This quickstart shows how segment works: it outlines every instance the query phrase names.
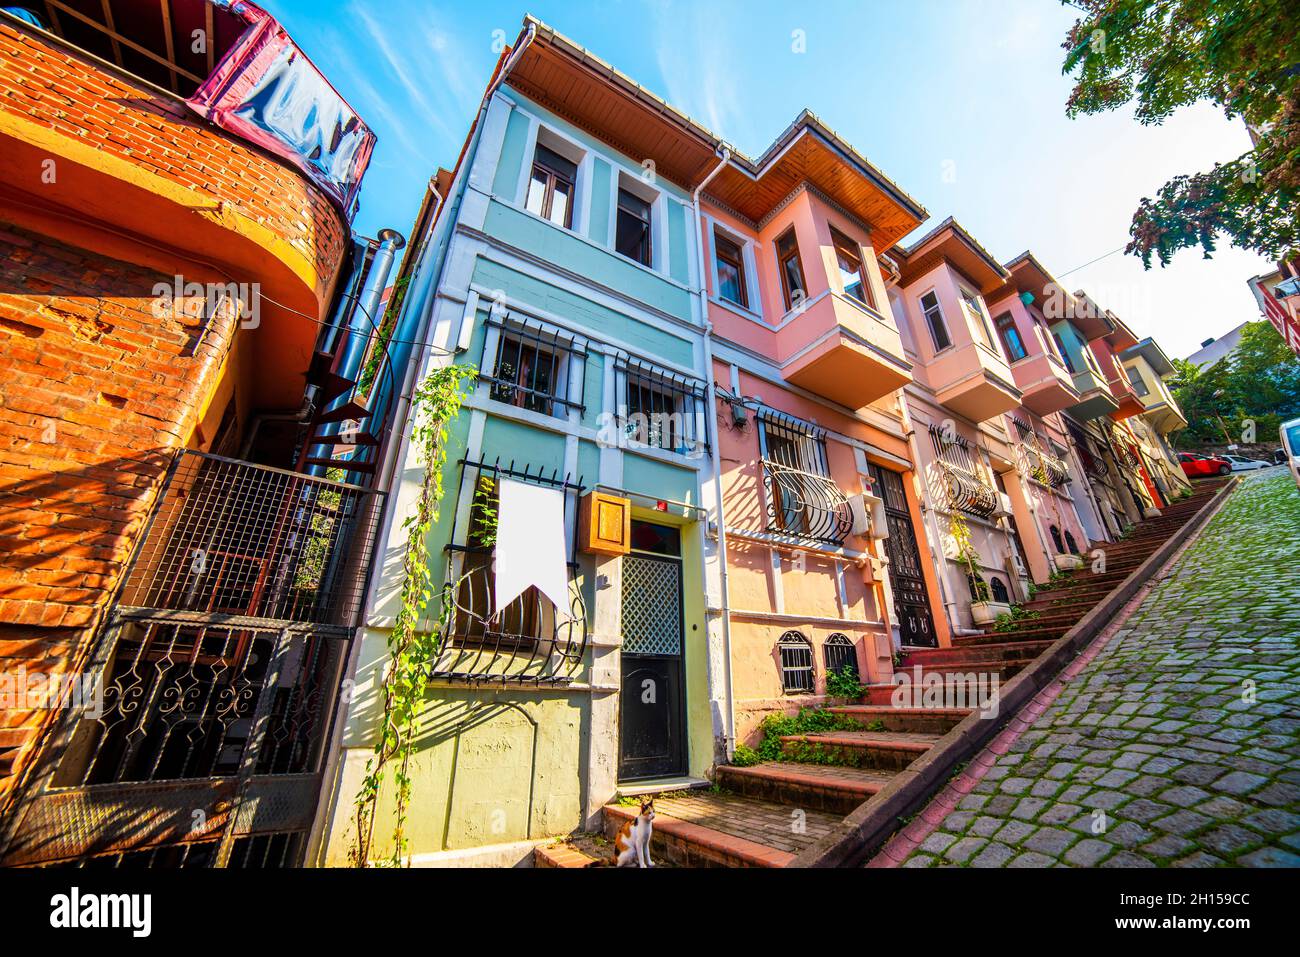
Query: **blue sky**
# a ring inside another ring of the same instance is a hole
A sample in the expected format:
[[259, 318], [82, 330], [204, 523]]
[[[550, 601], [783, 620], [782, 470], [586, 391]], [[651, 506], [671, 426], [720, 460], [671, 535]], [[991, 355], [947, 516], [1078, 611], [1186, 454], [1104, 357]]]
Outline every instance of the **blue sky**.
[[[372, 235], [386, 225], [407, 233], [430, 174], [454, 162], [503, 41], [512, 42], [530, 11], [755, 157], [807, 106], [930, 210], [932, 224], [952, 214], [1002, 262], [1029, 248], [1071, 289], [1081, 287], [1128, 322], [1139, 335], [1154, 335], [1172, 357], [1186, 356], [1202, 341], [1259, 315], [1244, 280], [1271, 267], [1264, 259], [1224, 246], [1209, 262], [1186, 250], [1167, 268], [1144, 271], [1139, 260], [1121, 253], [1135, 206], [1171, 177], [1233, 158], [1250, 147], [1245, 129], [1206, 104], [1183, 110], [1160, 127], [1141, 127], [1126, 112], [1068, 120], [1063, 111], [1071, 83], [1060, 73], [1061, 41], [1074, 16], [1056, 0], [870, 0], [804, 3], [716, 0], [616, 0], [597, 3], [533, 0], [529, 6], [503, 2], [446, 3], [427, 0], [262, 0], [377, 133], [379, 142], [363, 187], [357, 229]], [[794, 31], [803, 31], [807, 52], [794, 52]]]

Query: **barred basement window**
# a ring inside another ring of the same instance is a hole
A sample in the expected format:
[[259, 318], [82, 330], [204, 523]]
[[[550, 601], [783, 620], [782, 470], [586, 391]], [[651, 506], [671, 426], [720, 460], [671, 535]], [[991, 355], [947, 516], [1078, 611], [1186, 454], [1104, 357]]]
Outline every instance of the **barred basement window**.
[[623, 427], [628, 438], [637, 443], [685, 455], [697, 455], [709, 450], [705, 412], [705, 384], [696, 378], [667, 370], [625, 354], [617, 357], [615, 366], [618, 393], [622, 399]]
[[1076, 555], [1080, 554], [1076, 541], [1071, 532], [1067, 530], [1064, 534], [1065, 541], [1067, 549], [1070, 554]]
[[813, 668], [813, 651], [807, 638], [797, 631], [789, 631], [782, 636], [778, 644], [780, 654], [783, 688], [785, 693], [810, 693], [815, 690]]
[[1050, 526], [1050, 534], [1054, 545], [1059, 553], [1065, 554], [1067, 550], [1062, 537], [1060, 528], [1054, 524]]
[[859, 672], [856, 652], [853, 643], [846, 635], [839, 633], [834, 633], [827, 638], [823, 648], [826, 672], [840, 672], [847, 667], [854, 678], [859, 678]]
[[[486, 353], [481, 358], [479, 379], [491, 384], [490, 397], [494, 400], [550, 416], [562, 417], [569, 409], [583, 410], [581, 403], [568, 400], [570, 357], [586, 358], [585, 348], [573, 337], [554, 329], [548, 330], [535, 321], [510, 317], [506, 322], [491, 316], [486, 325], [499, 330], [494, 360], [488, 363]], [[488, 350], [485, 339], [484, 354]]]
[[768, 502], [768, 530], [810, 541], [838, 544], [846, 538], [853, 524], [847, 498], [830, 478], [824, 432], [809, 423], [765, 409], [758, 418], [760, 447]]
[[990, 580], [990, 587], [992, 595], [992, 601], [1005, 604], [1011, 603], [1008, 589], [1004, 581], [999, 576], [993, 576]]

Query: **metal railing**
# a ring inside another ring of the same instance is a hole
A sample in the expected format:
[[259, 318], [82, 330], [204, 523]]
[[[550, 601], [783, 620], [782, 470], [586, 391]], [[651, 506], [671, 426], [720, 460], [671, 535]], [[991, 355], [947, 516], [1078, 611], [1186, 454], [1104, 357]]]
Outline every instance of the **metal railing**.
[[488, 328], [497, 330], [495, 349], [489, 359], [490, 337], [485, 337], [478, 380], [490, 384], [490, 397], [495, 400], [546, 415], [564, 417], [570, 409], [584, 412], [584, 404], [568, 399], [570, 357], [586, 358], [585, 343], [573, 335], [554, 328], [549, 328], [534, 320], [513, 315], [504, 320], [492, 315], [487, 321]]
[[696, 378], [672, 371], [626, 354], [620, 354], [615, 358], [616, 393], [620, 398], [620, 416], [625, 433], [630, 442], [688, 455], [707, 453], [710, 448], [705, 410], [706, 393], [705, 384]]
[[146, 536], [127, 577], [117, 604], [126, 608], [349, 627], [358, 619], [364, 585], [364, 574], [375, 540], [380, 511], [375, 505], [376, 492], [350, 484], [188, 450], [177, 457], [163, 487]]
[[841, 544], [852, 529], [852, 514], [847, 497], [828, 477], [790, 467], [765, 459], [762, 463], [768, 496], [768, 531], [814, 542]]
[[446, 612], [436, 659], [428, 663], [430, 676], [444, 680], [561, 683], [574, 679], [584, 659], [588, 637], [587, 615], [584, 598], [576, 580], [576, 531], [567, 544], [570, 574], [569, 607], [559, 609], [532, 587], [500, 609], [495, 602], [493, 563], [497, 485], [502, 477], [563, 490], [566, 498], [566, 513], [576, 518], [576, 500], [583, 486], [554, 470], [548, 475], [544, 470], [462, 459], [461, 502], [469, 496], [469, 509], [458, 509], [450, 544], [446, 545], [447, 569], [442, 598]]

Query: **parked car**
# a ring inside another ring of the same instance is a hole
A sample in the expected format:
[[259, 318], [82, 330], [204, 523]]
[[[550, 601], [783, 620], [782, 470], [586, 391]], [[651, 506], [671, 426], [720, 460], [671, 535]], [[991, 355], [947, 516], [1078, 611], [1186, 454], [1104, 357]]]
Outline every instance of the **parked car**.
[[1280, 435], [1288, 466], [1299, 488], [1300, 486], [1300, 418], [1281, 423]]
[[1271, 467], [1271, 463], [1236, 455], [1224, 454], [1220, 457], [1229, 461], [1232, 467], [1232, 471], [1249, 471]]
[[1215, 456], [1206, 456], [1195, 453], [1183, 452], [1178, 454], [1179, 461], [1185, 475], [1189, 478], [1217, 475], [1226, 475], [1231, 473], [1233, 466], [1226, 458]]

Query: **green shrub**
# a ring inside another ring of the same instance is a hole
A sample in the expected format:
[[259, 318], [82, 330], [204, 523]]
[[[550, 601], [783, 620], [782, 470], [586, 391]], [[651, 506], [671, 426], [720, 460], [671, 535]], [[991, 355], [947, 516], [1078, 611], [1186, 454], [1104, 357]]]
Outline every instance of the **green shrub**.
[[855, 668], [847, 664], [837, 670], [828, 670], [826, 678], [826, 691], [829, 696], [839, 698], [859, 698], [864, 692], [864, 687]]

